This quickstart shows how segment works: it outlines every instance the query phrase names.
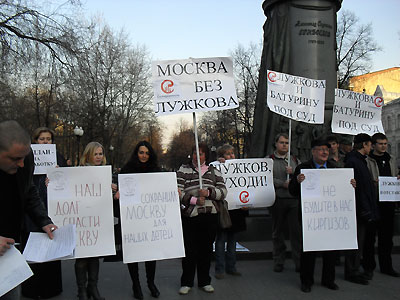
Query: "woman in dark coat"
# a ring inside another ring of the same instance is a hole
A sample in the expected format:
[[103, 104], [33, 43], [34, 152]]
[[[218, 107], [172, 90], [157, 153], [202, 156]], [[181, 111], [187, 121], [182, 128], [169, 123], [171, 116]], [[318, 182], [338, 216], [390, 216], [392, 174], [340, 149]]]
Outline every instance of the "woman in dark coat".
[[[121, 170], [120, 174], [144, 173], [155, 172], [159, 172], [160, 168], [158, 166], [157, 157], [151, 145], [146, 141], [141, 141], [136, 146], [129, 160]], [[128, 263], [128, 268], [132, 281], [132, 286], [134, 298], [139, 299], [143, 299], [143, 295], [139, 279], [138, 267], [138, 263]], [[147, 282], [148, 287], [153, 297], [158, 298], [160, 293], [154, 282], [156, 266], [156, 261], [146, 261], [145, 263]], [[120, 222], [118, 222], [117, 226], [116, 235], [117, 250], [122, 248], [117, 244], [121, 242], [121, 235]], [[114, 205], [114, 216], [120, 218], [119, 203], [115, 203], [118, 205]], [[117, 193], [114, 198], [119, 200], [119, 193]]]
[[[22, 295], [29, 298], [38, 299], [44, 299], [53, 297], [59, 295], [62, 291], [61, 261], [53, 261], [51, 262], [31, 264], [30, 266], [34, 274], [34, 275], [27, 280], [22, 285]], [[51, 129], [44, 127], [39, 127], [33, 132], [32, 141], [35, 144], [50, 144], [54, 143], [54, 133]], [[45, 173], [40, 175], [34, 175], [33, 178], [34, 183], [38, 190], [40, 198], [47, 210], [47, 194], [46, 177]], [[42, 232], [42, 229], [34, 225], [29, 216], [25, 216], [25, 229], [26, 239], [28, 238], [30, 232]], [[65, 160], [57, 151], [57, 166], [62, 167], [68, 166]]]

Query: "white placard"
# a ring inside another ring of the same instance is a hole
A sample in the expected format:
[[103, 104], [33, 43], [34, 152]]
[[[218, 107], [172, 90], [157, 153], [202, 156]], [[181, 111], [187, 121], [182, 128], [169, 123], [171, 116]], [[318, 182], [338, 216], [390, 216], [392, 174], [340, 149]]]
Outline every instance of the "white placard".
[[69, 224], [76, 224], [76, 241], [75, 258], [102, 256], [111, 255], [115, 255], [114, 232], [114, 222], [112, 201], [111, 181], [111, 166], [86, 166], [81, 167], [57, 168], [49, 171], [48, 176], [50, 180], [48, 187], [48, 211], [49, 215], [55, 224], [60, 227]]
[[356, 224], [355, 191], [349, 181], [354, 177], [353, 169], [304, 169], [300, 171], [305, 175], [305, 179], [301, 184], [301, 198], [303, 241], [303, 248], [305, 252], [310, 251], [339, 250], [344, 249], [357, 249], [357, 228]]
[[156, 260], [176, 258], [185, 256], [180, 211], [180, 205], [177, 184], [176, 173], [173, 172], [169, 173], [119, 174], [118, 177], [120, 196], [120, 207], [122, 235], [123, 262], [125, 263]]
[[332, 122], [331, 126], [332, 128], [332, 132], [345, 134], [356, 135], [360, 133], [365, 133], [372, 135], [379, 132], [384, 134], [384, 131], [381, 119], [382, 107], [384, 103], [382, 98], [361, 93], [357, 93], [352, 91], [339, 89], [335, 89], [335, 102], [333, 107]]
[[54, 144], [31, 144], [31, 148], [34, 156], [34, 160], [35, 166], [34, 173], [35, 175], [42, 174], [46, 174], [47, 172], [47, 168], [56, 167], [57, 163], [56, 150], [56, 145]]
[[22, 255], [13, 245], [11, 248], [7, 250], [3, 256], [0, 256], [0, 297], [2, 296], [26, 280], [33, 275], [32, 271]]
[[319, 80], [306, 78], [268, 70], [267, 73], [267, 105], [271, 111], [294, 120], [314, 124], [323, 124], [324, 122], [325, 94], [326, 84], [325, 80]]
[[183, 60], [154, 61], [152, 64], [152, 78], [154, 97], [155, 112], [158, 116], [163, 115], [195, 112], [217, 110], [223, 110], [235, 108], [239, 106], [234, 83], [232, 58], [228, 57], [217, 57], [213, 58], [194, 58]]
[[226, 160], [225, 163], [213, 162], [212, 164], [222, 173], [228, 193], [226, 198], [229, 210], [243, 207], [250, 207], [254, 208], [259, 207], [268, 207], [273, 205], [275, 201], [275, 192], [273, 182], [273, 160], [269, 158], [263, 158], [261, 159], [240, 159]]
[[379, 176], [379, 201], [384, 202], [388, 201], [393, 202], [395, 202], [400, 201], [400, 180], [397, 179], [397, 177], [391, 177]]

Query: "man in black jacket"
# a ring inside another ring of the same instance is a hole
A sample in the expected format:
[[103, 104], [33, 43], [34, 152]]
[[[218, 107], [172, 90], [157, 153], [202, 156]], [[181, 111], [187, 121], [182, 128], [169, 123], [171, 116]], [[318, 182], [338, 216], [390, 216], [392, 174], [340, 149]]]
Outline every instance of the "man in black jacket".
[[[311, 142], [312, 152], [312, 156], [311, 160], [302, 163], [296, 167], [294, 174], [289, 183], [289, 192], [294, 196], [300, 199], [301, 195], [300, 183], [304, 181], [306, 175], [300, 173], [301, 169], [316, 169], [335, 168], [336, 164], [328, 160], [330, 144], [325, 139], [318, 139]], [[315, 262], [317, 251], [306, 252], [302, 251], [300, 255], [300, 268], [301, 290], [306, 293], [310, 292], [314, 281], [313, 275], [314, 275]], [[335, 267], [336, 251], [322, 251], [323, 263], [323, 268], [321, 284], [329, 289], [336, 290], [340, 288], [335, 284]]]
[[[24, 213], [28, 213], [32, 220], [46, 232], [52, 240], [53, 236], [52, 232], [58, 227], [52, 223], [39, 197], [37, 190], [32, 181], [34, 166], [33, 155], [30, 146], [30, 137], [22, 127], [15, 121], [5, 121], [0, 123], [0, 181], [1, 199], [0, 222], [0, 257], [14, 244], [21, 242], [21, 233], [23, 225]], [[1, 299], [19, 299], [19, 289], [18, 287], [1, 297]]]
[[375, 190], [372, 178], [368, 169], [366, 159], [371, 149], [371, 138], [368, 134], [362, 133], [355, 136], [353, 142], [353, 150], [346, 155], [345, 160], [345, 168], [354, 168], [354, 174], [357, 185], [355, 189], [357, 224], [357, 229], [358, 249], [346, 251], [345, 262], [345, 279], [354, 283], [366, 285], [368, 284], [368, 280], [373, 278], [366, 276], [368, 274], [361, 274], [359, 270], [361, 257], [363, 256], [363, 252], [366, 234], [368, 227], [375, 226], [376, 221], [379, 219], [379, 214], [376, 199]]
[[376, 226], [370, 226], [367, 231], [363, 258], [361, 262], [367, 276], [372, 278], [374, 269], [376, 268], [375, 255], [374, 251], [375, 247], [375, 240], [376, 232], [378, 235], [378, 257], [381, 272], [390, 276], [396, 277], [400, 277], [400, 273], [396, 272], [393, 267], [391, 254], [393, 247], [394, 221], [395, 211], [395, 202], [380, 202], [378, 197], [379, 193], [379, 176], [394, 177], [400, 179], [398, 167], [394, 158], [386, 151], [388, 146], [388, 138], [382, 133], [377, 133], [372, 136], [372, 144], [373, 150], [366, 159], [368, 167], [375, 185], [376, 197], [380, 218]]

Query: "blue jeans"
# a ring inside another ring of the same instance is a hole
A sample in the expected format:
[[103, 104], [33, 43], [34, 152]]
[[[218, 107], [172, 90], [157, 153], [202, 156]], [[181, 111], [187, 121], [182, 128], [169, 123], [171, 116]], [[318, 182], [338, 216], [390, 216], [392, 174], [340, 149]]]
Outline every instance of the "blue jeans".
[[18, 286], [8, 292], [2, 296], [0, 298], [2, 300], [20, 300], [21, 296], [21, 287], [19, 284]]
[[[227, 272], [236, 272], [236, 239], [235, 232], [226, 230], [218, 229], [215, 244], [215, 274], [222, 274], [226, 271]], [[226, 248], [226, 254], [225, 251], [225, 241], [227, 245]]]

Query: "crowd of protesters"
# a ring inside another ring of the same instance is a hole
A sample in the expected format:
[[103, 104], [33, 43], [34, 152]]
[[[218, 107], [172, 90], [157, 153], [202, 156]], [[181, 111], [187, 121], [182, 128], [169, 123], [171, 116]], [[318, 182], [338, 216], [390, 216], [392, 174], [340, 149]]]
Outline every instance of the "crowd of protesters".
[[[358, 284], [367, 285], [372, 280], [376, 266], [375, 255], [375, 240], [378, 235], [378, 260], [381, 273], [395, 277], [400, 277], [399, 273], [393, 268], [391, 256], [393, 244], [395, 202], [378, 202], [378, 176], [400, 177], [395, 161], [387, 151], [388, 139], [383, 133], [377, 133], [372, 136], [362, 133], [354, 137], [352, 150], [346, 153], [341, 151], [338, 138], [334, 135], [316, 139], [311, 144], [311, 158], [303, 163], [294, 155], [289, 155], [289, 139], [287, 133], [280, 133], [275, 137], [274, 152], [267, 156], [273, 160], [273, 177], [276, 196], [275, 203], [270, 209], [272, 220], [273, 272], [283, 272], [286, 256], [285, 229], [288, 225], [292, 257], [296, 271], [300, 274], [301, 290], [306, 293], [311, 292], [314, 281], [314, 269], [317, 252], [303, 252], [301, 213], [301, 184], [305, 179], [302, 169], [350, 168], [354, 169], [354, 177], [349, 183], [354, 189], [356, 204], [357, 236], [358, 249], [342, 251], [320, 251], [323, 259], [321, 285], [332, 290], [340, 289], [335, 280], [335, 264], [342, 254], [345, 258], [345, 280]], [[182, 295], [188, 294], [193, 287], [197, 271], [197, 285], [206, 293], [214, 292], [210, 271], [215, 241], [215, 279], [224, 280], [226, 275], [242, 276], [236, 265], [236, 233], [246, 230], [246, 217], [249, 211], [246, 207], [229, 210], [230, 226], [222, 226], [219, 216], [225, 208], [225, 199], [228, 192], [221, 173], [214, 166], [209, 164], [210, 150], [206, 143], [199, 143], [199, 153], [193, 145], [188, 162], [184, 162], [177, 172], [177, 184], [180, 201], [185, 256], [182, 260], [181, 286], [178, 291]], [[13, 244], [23, 244], [30, 231], [44, 231], [53, 239], [52, 232], [58, 228], [47, 215], [47, 180], [45, 175], [33, 175], [33, 157], [30, 147], [31, 139], [24, 129], [15, 121], [0, 122], [0, 183], [3, 187], [3, 208], [0, 213], [0, 255], [4, 254]], [[30, 279], [4, 295], [0, 299], [20, 299], [21, 290], [24, 296], [35, 299], [49, 298], [62, 293], [61, 265], [59, 261], [32, 265], [35, 275]], [[76, 258], [75, 267], [78, 299], [104, 300], [98, 288], [100, 266], [98, 257]], [[124, 174], [161, 172], [152, 144], [142, 140], [135, 147], [128, 161], [120, 171]], [[107, 164], [103, 146], [95, 141], [86, 146], [79, 166], [99, 166]], [[156, 271], [156, 261], [145, 261], [148, 288], [152, 297], [157, 298], [162, 294], [155, 285]], [[139, 279], [138, 263], [128, 263], [128, 268], [132, 283], [133, 296], [137, 299], [144, 299]], [[47, 128], [39, 128], [33, 134], [32, 143], [54, 143], [54, 132]], [[122, 261], [121, 232], [120, 222], [116, 221], [115, 226], [116, 256], [103, 258], [109, 261]], [[235, 158], [235, 149], [230, 145], [223, 145], [217, 151], [219, 164]], [[113, 192], [114, 216], [116, 220], [120, 219], [118, 182], [115, 178], [111, 184]], [[70, 165], [59, 153], [56, 159], [59, 167]], [[199, 173], [202, 178], [202, 186], [199, 181]]]

